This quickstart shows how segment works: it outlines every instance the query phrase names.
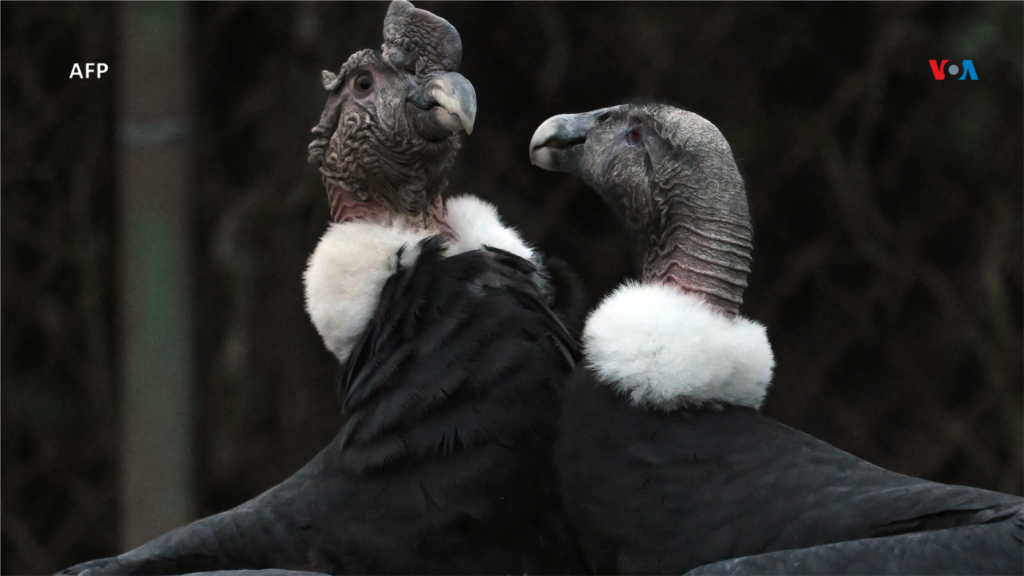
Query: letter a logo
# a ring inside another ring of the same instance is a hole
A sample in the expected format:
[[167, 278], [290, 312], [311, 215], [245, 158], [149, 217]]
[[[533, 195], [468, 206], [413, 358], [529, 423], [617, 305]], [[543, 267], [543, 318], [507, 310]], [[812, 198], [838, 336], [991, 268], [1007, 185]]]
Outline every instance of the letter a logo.
[[962, 76], [960, 76], [959, 80], [963, 80], [968, 77], [972, 80], [978, 80], [978, 78], [972, 60], [964, 60], [962, 64], [964, 72]]

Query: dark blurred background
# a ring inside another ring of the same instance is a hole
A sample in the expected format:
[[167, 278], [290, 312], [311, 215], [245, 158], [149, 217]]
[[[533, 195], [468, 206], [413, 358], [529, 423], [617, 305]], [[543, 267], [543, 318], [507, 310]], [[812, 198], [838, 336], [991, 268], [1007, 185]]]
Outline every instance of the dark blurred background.
[[[47, 573], [81, 560], [114, 554], [174, 524], [233, 507], [289, 476], [329, 441], [341, 423], [333, 388], [337, 367], [304, 314], [301, 273], [329, 217], [324, 192], [305, 152], [325, 101], [319, 71], [336, 69], [357, 49], [380, 46], [385, 3], [238, 3], [164, 4], [2, 3], [2, 218], [2, 573]], [[1024, 171], [1024, 3], [851, 4], [493, 3], [424, 2], [416, 4], [449, 20], [463, 35], [463, 73], [477, 88], [480, 115], [453, 168], [449, 194], [470, 192], [492, 201], [527, 240], [570, 263], [586, 281], [592, 305], [628, 274], [625, 238], [609, 210], [573, 177], [532, 168], [526, 148], [534, 127], [550, 116], [649, 98], [689, 108], [714, 122], [729, 139], [746, 180], [755, 230], [754, 265], [742, 313], [766, 324], [778, 364], [764, 412], [883, 467], [924, 478], [1022, 494], [1022, 175]], [[928, 59], [973, 60], [978, 81], [934, 80]], [[161, 310], [144, 329], [155, 330], [145, 355], [134, 346], [139, 294]], [[110, 71], [99, 79], [68, 78], [74, 63], [107, 62]], [[132, 433], [159, 419], [170, 436], [132, 445]], [[169, 512], [152, 521], [133, 513], [149, 497]], [[172, 117], [161, 125], [162, 100], [145, 97], [147, 87], [167, 95]], [[155, 220], [136, 221], [137, 203], [153, 200]], [[164, 386], [174, 394], [138, 397]]]

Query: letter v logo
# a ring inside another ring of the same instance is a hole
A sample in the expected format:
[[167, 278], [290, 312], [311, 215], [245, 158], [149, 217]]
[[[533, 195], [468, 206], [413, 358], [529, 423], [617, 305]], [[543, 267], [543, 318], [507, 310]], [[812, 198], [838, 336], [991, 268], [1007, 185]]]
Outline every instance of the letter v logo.
[[950, 60], [942, 60], [940, 65], [936, 60], [929, 60], [933, 74], [936, 80], [945, 80], [945, 69], [946, 63]]

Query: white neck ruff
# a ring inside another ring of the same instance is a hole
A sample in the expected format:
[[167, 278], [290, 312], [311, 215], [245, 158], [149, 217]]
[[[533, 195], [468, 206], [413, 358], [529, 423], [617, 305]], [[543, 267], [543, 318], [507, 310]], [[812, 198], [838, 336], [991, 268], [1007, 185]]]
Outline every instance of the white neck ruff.
[[[436, 233], [411, 227], [403, 221], [387, 225], [370, 222], [353, 221], [330, 224], [307, 263], [304, 279], [307, 312], [326, 346], [342, 363], [346, 361], [377, 305], [384, 283], [397, 270], [399, 263], [398, 250], [405, 246], [400, 263], [408, 267], [419, 255], [419, 242]], [[450, 256], [488, 246], [504, 250], [526, 259], [533, 259], [533, 251], [512, 228], [503, 225], [494, 206], [474, 196], [460, 196], [447, 201], [447, 222], [458, 238], [448, 244], [446, 255]]]
[[774, 370], [774, 358], [764, 326], [743, 317], [728, 318], [698, 297], [667, 285], [628, 283], [613, 291], [589, 316], [584, 329], [583, 340], [587, 361], [604, 382], [628, 396], [634, 405], [669, 410], [685, 405], [730, 404], [759, 408], [763, 401]]

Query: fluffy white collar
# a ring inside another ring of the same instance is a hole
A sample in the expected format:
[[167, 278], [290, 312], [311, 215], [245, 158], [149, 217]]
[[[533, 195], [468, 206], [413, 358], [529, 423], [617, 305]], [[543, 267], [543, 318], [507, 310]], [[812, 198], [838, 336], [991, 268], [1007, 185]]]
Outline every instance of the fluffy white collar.
[[[414, 229], [402, 222], [387, 224], [357, 222], [331, 223], [308, 261], [304, 277], [307, 312], [328, 349], [342, 362], [346, 360], [377, 305], [385, 281], [398, 269], [398, 250], [404, 246], [401, 264], [408, 265], [418, 257], [418, 242], [432, 234], [426, 231]], [[533, 251], [514, 230], [503, 225], [494, 206], [473, 196], [460, 196], [447, 201], [447, 220], [458, 239], [450, 243], [446, 252], [449, 256], [489, 246], [507, 251], [527, 259], [533, 259]]]
[[604, 381], [628, 396], [634, 405], [671, 410], [685, 404], [732, 404], [760, 408], [773, 374], [774, 359], [764, 326], [743, 317], [729, 319], [697, 297], [667, 285], [627, 283], [608, 296], [588, 317], [583, 334], [583, 342], [588, 363]]

